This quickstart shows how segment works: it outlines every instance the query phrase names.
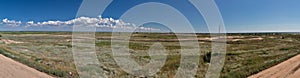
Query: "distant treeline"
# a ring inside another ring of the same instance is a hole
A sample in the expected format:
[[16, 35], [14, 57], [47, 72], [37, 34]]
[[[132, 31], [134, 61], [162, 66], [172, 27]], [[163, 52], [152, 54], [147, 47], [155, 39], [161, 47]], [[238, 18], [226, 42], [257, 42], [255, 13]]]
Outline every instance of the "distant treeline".
[[[72, 31], [0, 31], [0, 33], [7, 34], [53, 34], [57, 33], [61, 34], [65, 33], [66, 34], [72, 34]], [[245, 32], [241, 33], [226, 33], [226, 34], [226, 35], [277, 35], [292, 34], [300, 34], [300, 32], [252, 32], [246, 33], [248, 32], [244, 33]], [[132, 34], [150, 34], [148, 33], [155, 34], [176, 34], [172, 32], [135, 32]], [[219, 34], [219, 33], [195, 33], [198, 35], [206, 35], [215, 34]], [[95, 32], [98, 33], [113, 33], [111, 32]], [[193, 34], [191, 33], [177, 33], [180, 34]], [[121, 32], [113, 32], [116, 33], [121, 33]], [[220, 33], [224, 35], [225, 33]], [[126, 32], [124, 33], [129, 33], [130, 32]], [[122, 32], [123, 33], [125, 32]]]
[[225, 33], [228, 35], [282, 35], [295, 34], [300, 34], [300, 32], [263, 32], [261, 33]]

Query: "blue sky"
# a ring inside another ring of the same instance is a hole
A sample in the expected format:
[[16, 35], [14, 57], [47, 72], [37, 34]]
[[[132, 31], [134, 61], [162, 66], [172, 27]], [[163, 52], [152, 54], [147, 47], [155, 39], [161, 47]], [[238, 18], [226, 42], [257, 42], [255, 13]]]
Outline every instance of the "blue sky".
[[[218, 6], [223, 17], [227, 32], [300, 32], [300, 9], [299, 0], [215, 0]], [[82, 1], [80, 0], [1, 0], [0, 5], [0, 20], [7, 18], [9, 20], [21, 21], [23, 23], [18, 27], [12, 27], [6, 26], [2, 24], [0, 27], [2, 31], [7, 30], [14, 30], [18, 31], [22, 30], [26, 30], [24, 23], [31, 21], [37, 22], [54, 21], [66, 21], [70, 20], [75, 19], [78, 9]], [[188, 19], [192, 24], [194, 28], [197, 32], [206, 32], [207, 28], [205, 23], [202, 17], [194, 7], [186, 0], [124, 0], [114, 0], [103, 13], [102, 18], [112, 18], [116, 20], [127, 10], [134, 6], [138, 4], [149, 2], [158, 2], [162, 3], [167, 4], [175, 8], [188, 18]], [[30, 30], [55, 30], [50, 27], [40, 27], [38, 28], [33, 28]], [[60, 29], [65, 30], [64, 27]]]

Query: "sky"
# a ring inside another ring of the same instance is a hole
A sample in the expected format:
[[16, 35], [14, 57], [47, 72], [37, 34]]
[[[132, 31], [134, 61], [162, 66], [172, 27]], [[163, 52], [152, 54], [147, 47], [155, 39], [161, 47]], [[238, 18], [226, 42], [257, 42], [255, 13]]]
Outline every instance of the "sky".
[[[109, 5], [107, 7], [102, 14], [97, 17], [80, 16], [76, 16], [82, 2], [82, 0], [1, 0], [0, 5], [0, 31], [68, 31], [72, 31], [72, 25], [79, 22], [83, 25], [93, 25], [98, 26], [101, 31], [108, 31], [115, 28], [129, 29], [133, 26], [127, 27], [123, 26], [134, 25], [134, 23], [122, 19], [122, 15], [137, 5], [145, 3], [154, 2], [165, 4], [170, 6], [174, 8], [179, 11], [182, 15], [186, 17], [196, 32], [208, 32], [207, 26], [202, 16], [192, 4], [186, 0], [115, 0]], [[224, 23], [226, 28], [226, 31], [230, 33], [234, 32], [238, 33], [239, 32], [300, 32], [300, 9], [299, 0], [215, 0], [218, 7], [223, 18]], [[160, 14], [169, 13], [173, 11], [168, 11], [159, 8], [155, 11], [157, 9], [145, 9], [145, 12], [160, 12]], [[181, 22], [172, 22], [180, 28], [186, 28], [180, 25], [186, 25]], [[143, 27], [142, 30], [155, 30], [160, 28]], [[161, 16], [157, 15], [157, 17], [168, 20], [172, 20], [175, 18], [169, 17], [168, 18]], [[92, 23], [87, 23], [87, 21], [92, 21]], [[135, 13], [144, 13], [140, 11]]]

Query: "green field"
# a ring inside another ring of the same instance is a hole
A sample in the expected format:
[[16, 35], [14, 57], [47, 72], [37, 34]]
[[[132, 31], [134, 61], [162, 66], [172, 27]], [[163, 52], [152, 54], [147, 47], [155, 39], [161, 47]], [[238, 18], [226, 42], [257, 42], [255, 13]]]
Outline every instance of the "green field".
[[[67, 78], [79, 77], [76, 71], [72, 53], [72, 32], [0, 32], [0, 53], [22, 63], [53, 76]], [[277, 34], [267, 33], [245, 33], [243, 34], [227, 34], [227, 48], [226, 61], [223, 69], [221, 73], [221, 78], [244, 78], [275, 65], [292, 57], [300, 53], [300, 34], [276, 33]], [[175, 74], [180, 64], [180, 51], [181, 47], [177, 39], [176, 35], [169, 33], [132, 33], [129, 45], [130, 50], [132, 50], [132, 57], [140, 64], [147, 64], [151, 58], [147, 54], [149, 48], [153, 43], [160, 42], [166, 49], [169, 55], [168, 54], [167, 60], [163, 68], [153, 77], [164, 78], [172, 78]], [[134, 76], [127, 73], [120, 69], [120, 68], [115, 62], [112, 56], [111, 47], [111, 33], [96, 33], [96, 48], [98, 59], [102, 64], [102, 65], [98, 67], [103, 69], [107, 72], [105, 74], [111, 77], [119, 77], [130, 78]], [[196, 77], [199, 78], [204, 78], [209, 64], [209, 58], [211, 50], [210, 34], [197, 34], [200, 50], [200, 62]], [[188, 34], [179, 34], [183, 36]]]

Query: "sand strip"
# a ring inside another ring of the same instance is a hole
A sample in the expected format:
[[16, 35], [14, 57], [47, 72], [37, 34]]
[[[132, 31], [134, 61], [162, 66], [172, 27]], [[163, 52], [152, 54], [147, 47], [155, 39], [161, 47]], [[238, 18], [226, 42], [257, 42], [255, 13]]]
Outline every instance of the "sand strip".
[[44, 73], [38, 71], [23, 64], [15, 61], [0, 54], [0, 78], [54, 78]]
[[283, 62], [270, 68], [263, 71], [257, 74], [251, 76], [248, 78], [299, 78], [300, 76], [300, 55], [298, 55], [294, 57], [289, 59], [289, 60]]

